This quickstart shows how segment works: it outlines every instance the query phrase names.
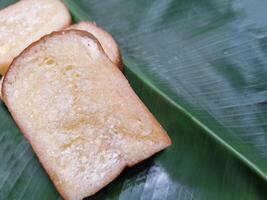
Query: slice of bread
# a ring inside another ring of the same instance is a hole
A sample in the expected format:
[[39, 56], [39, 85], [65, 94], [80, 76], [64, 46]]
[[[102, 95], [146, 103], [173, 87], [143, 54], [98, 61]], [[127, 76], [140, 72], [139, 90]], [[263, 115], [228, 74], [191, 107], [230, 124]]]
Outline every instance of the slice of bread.
[[119, 69], [123, 70], [123, 64], [121, 56], [120, 51], [116, 42], [110, 34], [101, 28], [96, 25], [96, 24], [91, 22], [87, 22], [83, 21], [84, 22], [80, 22], [77, 24], [72, 25], [66, 29], [72, 29], [83, 30], [88, 32], [95, 36], [100, 43], [104, 50], [104, 51], [110, 59], [115, 65], [119, 67]]
[[22, 0], [0, 11], [0, 74], [4, 75], [8, 67], [14, 58], [23, 50], [29, 45], [33, 42], [37, 40], [41, 37], [54, 31], [60, 30], [64, 28], [70, 24], [71, 20], [70, 14], [64, 4], [59, 0]]
[[27, 48], [13, 61], [3, 81], [2, 97], [14, 119], [32, 146], [38, 157], [61, 195], [67, 200], [77, 200], [92, 195], [116, 178], [126, 166], [132, 166], [171, 145], [170, 139], [157, 121], [133, 91], [124, 75], [108, 58], [96, 38], [88, 32], [76, 30], [68, 30], [53, 33], [44, 37]]

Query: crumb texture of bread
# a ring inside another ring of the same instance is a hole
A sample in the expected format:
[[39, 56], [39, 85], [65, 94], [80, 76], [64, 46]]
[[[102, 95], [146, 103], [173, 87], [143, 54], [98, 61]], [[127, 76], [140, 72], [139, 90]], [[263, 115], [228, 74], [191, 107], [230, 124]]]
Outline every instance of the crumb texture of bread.
[[62, 29], [69, 25], [71, 21], [71, 17], [68, 10], [63, 3], [59, 0], [22, 0], [0, 11], [0, 74], [4, 75], [7, 71], [8, 67], [14, 58], [29, 45], [33, 42], [41, 38], [41, 37], [54, 31], [57, 31]]
[[83, 30], [88, 32], [95, 36], [100, 43], [104, 50], [104, 51], [113, 63], [121, 70], [123, 70], [123, 64], [119, 48], [116, 42], [110, 34], [101, 28], [96, 25], [95, 23], [84, 21], [83, 21], [66, 28], [68, 29], [72, 29]]
[[169, 146], [171, 142], [169, 137], [157, 121], [140, 100], [131, 88], [127, 80], [121, 72], [107, 57], [97, 40], [90, 34], [84, 31], [68, 30], [68, 31], [53, 33], [43, 38], [26, 49], [20, 56], [15, 59], [5, 77], [3, 84], [3, 99], [16, 122], [32, 146], [42, 164], [60, 193], [67, 200], [78, 200], [94, 194], [117, 177], [126, 166], [131, 166], [149, 157], [155, 153]]

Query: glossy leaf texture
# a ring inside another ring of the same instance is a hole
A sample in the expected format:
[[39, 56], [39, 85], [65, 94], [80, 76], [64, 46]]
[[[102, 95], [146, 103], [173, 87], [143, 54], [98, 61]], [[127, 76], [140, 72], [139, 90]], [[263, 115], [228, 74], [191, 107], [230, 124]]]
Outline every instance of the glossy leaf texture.
[[[157, 200], [174, 199], [217, 200], [231, 199], [254, 200], [267, 198], [266, 169], [266, 117], [267, 113], [266, 106], [266, 54], [266, 17], [267, 4], [262, 0], [249, 1], [245, 0], [228, 1], [214, 0], [138, 0], [134, 1], [114, 0], [105, 1], [89, 0], [64, 0], [71, 10], [75, 20], [83, 20], [92, 19], [112, 33], [120, 44], [126, 66], [125, 74], [134, 89], [168, 132], [174, 143], [171, 147], [134, 167], [126, 169], [119, 177], [105, 188], [89, 199], [150, 199]], [[30, 147], [18, 130], [4, 105], [0, 103], [0, 199], [56, 199], [60, 198], [49, 179], [40, 165]], [[5, 6], [10, 2], [7, 0], [1, 0], [0, 5]]]

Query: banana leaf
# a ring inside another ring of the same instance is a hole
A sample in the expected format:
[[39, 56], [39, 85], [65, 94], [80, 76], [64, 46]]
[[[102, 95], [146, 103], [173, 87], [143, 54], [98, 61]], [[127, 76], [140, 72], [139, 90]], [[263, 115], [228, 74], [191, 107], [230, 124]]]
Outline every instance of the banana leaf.
[[[168, 132], [174, 143], [171, 147], [132, 168], [128, 168], [113, 182], [89, 199], [182, 199], [207, 200], [222, 199], [247, 200], [267, 199], [267, 118], [267, 84], [266, 80], [267, 70], [267, 2], [260, 0], [234, 0], [230, 1], [214, 0], [138, 0], [134, 1], [112, 0], [107, 1], [87, 0], [65, 0], [75, 20], [92, 20], [112, 33], [120, 45], [125, 63], [125, 75], [136, 92]], [[0, 103], [0, 199], [61, 199], [32, 151], [30, 146], [19, 131], [3, 103]], [[15, 1], [7, 0], [0, 0], [0, 8]]]

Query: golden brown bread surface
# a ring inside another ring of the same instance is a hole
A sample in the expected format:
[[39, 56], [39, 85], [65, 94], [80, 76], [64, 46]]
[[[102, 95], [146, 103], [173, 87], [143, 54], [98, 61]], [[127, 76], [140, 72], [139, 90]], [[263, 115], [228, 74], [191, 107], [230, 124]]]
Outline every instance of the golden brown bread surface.
[[96, 25], [95, 23], [83, 21], [66, 28], [68, 29], [72, 29], [83, 30], [88, 32], [95, 36], [100, 43], [104, 50], [104, 51], [113, 63], [117, 66], [122, 70], [123, 70], [123, 64], [119, 48], [116, 42], [110, 34], [101, 28]]
[[4, 75], [9, 65], [16, 56], [24, 49], [33, 42], [37, 40], [41, 37], [53, 31], [57, 31], [69, 25], [71, 21], [70, 15], [67, 9], [63, 3], [59, 0], [22, 0], [0, 11], [0, 74]]
[[126, 166], [132, 166], [159, 151], [169, 146], [171, 142], [168, 136], [157, 121], [136, 95], [122, 73], [107, 57], [96, 38], [85, 31], [69, 30], [51, 34], [32, 44], [19, 55], [12, 63], [4, 79], [2, 91], [2, 96], [4, 101], [16, 122], [32, 146], [39, 159], [62, 196], [67, 200], [78, 200], [95, 193], [116, 178]]

